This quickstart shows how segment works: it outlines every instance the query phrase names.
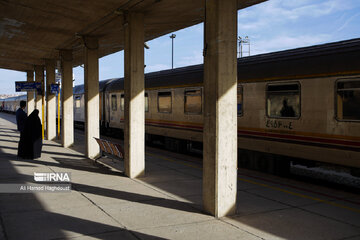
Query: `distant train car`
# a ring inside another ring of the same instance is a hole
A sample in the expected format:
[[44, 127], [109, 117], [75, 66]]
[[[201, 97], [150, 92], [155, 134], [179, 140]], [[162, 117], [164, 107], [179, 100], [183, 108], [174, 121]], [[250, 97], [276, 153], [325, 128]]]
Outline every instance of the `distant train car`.
[[[20, 101], [25, 101], [27, 100], [27, 96], [25, 95], [19, 95], [21, 96], [17, 96], [4, 99], [0, 99], [1, 112], [2, 111], [10, 113], [15, 113], [20, 106]], [[26, 106], [25, 111], [27, 111], [27, 107]]]
[[[360, 67], [357, 60], [360, 53], [360, 39], [346, 41], [243, 58], [238, 60], [238, 140], [240, 165], [272, 172], [280, 172], [288, 168], [290, 161], [306, 164], [325, 163], [351, 167], [353, 171], [358, 173], [360, 166]], [[146, 139], [151, 142], [162, 142], [166, 148], [175, 150], [192, 147], [202, 141], [203, 114], [203, 65], [188, 67], [146, 74], [145, 79], [145, 105]], [[106, 106], [104, 116], [107, 127], [114, 129], [124, 129], [124, 89], [123, 78], [110, 82], [105, 91]]]
[[[74, 87], [73, 91], [73, 95], [74, 101], [73, 100], [74, 108], [74, 120], [76, 125], [79, 126], [84, 126], [85, 116], [85, 102], [84, 89], [84, 85], [79, 85]], [[99, 105], [100, 117], [100, 124], [102, 128], [106, 127], [105, 124], [106, 123], [105, 118], [105, 113], [104, 109], [106, 108], [105, 103], [105, 92], [108, 85], [108, 84], [117, 79], [107, 79], [109, 80], [104, 80], [99, 82], [99, 101], [100, 107]]]

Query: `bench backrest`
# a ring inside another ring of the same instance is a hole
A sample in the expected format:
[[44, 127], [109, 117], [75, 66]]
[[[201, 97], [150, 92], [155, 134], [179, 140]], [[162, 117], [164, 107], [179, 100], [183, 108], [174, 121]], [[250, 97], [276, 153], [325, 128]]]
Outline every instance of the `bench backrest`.
[[94, 138], [97, 142], [100, 147], [101, 151], [106, 152], [106, 150], [101, 140], [97, 138]]
[[108, 154], [113, 155], [119, 158], [124, 158], [124, 153], [123, 149], [120, 144], [114, 143], [106, 140], [95, 138], [94, 138], [97, 142], [100, 147], [101, 151]]
[[112, 154], [114, 154], [110, 146], [110, 142], [106, 140], [101, 140], [103, 143], [107, 153]]

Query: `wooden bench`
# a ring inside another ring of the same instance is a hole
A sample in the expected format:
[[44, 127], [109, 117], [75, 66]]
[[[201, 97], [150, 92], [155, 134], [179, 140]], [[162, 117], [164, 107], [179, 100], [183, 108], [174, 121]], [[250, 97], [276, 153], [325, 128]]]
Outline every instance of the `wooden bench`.
[[98, 158], [105, 156], [106, 156], [113, 159], [122, 160], [124, 159], [124, 153], [123, 149], [120, 144], [114, 143], [107, 140], [102, 139], [94, 138], [97, 142], [100, 147], [101, 151], [101, 156]]

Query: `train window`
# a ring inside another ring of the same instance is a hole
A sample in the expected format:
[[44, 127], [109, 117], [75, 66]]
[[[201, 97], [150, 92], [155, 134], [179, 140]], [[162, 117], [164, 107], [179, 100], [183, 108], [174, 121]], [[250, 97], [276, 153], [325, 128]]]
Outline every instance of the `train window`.
[[172, 96], [171, 92], [158, 92], [158, 111], [162, 113], [171, 113], [172, 109]]
[[243, 87], [240, 85], [238, 85], [237, 90], [237, 114], [238, 116], [242, 116], [243, 114]]
[[350, 80], [348, 81], [341, 81], [337, 82], [337, 118], [340, 120], [360, 120], [360, 80]]
[[184, 103], [185, 101], [184, 108], [184, 112], [188, 114], [201, 114], [202, 110], [202, 98], [201, 89], [196, 89], [198, 90], [193, 89], [195, 90], [185, 90], [184, 95]]
[[124, 94], [121, 94], [120, 105], [121, 105], [120, 108], [121, 106], [121, 111], [124, 111]]
[[81, 106], [81, 96], [75, 96], [75, 108], [80, 108]]
[[[149, 102], [148, 93], [145, 93], [145, 112], [148, 112], [149, 110]], [[122, 111], [124, 111], [124, 94], [121, 94], [120, 103], [121, 112]]]
[[300, 86], [297, 82], [292, 84], [271, 84], [267, 85], [267, 116], [275, 118], [300, 118]]
[[117, 111], [117, 98], [116, 94], [112, 94], [114, 95], [111, 95], [111, 105], [112, 111]]
[[149, 102], [148, 93], [145, 93], [145, 112], [149, 112]]

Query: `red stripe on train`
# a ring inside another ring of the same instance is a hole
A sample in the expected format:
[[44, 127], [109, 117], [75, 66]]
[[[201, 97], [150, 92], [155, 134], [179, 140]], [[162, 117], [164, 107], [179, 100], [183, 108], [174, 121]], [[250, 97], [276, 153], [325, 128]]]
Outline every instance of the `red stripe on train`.
[[360, 147], [360, 142], [349, 141], [343, 140], [331, 139], [327, 139], [312, 137], [293, 135], [288, 135], [272, 133], [255, 132], [243, 130], [239, 130], [238, 133], [240, 135], [249, 135], [266, 137], [271, 138], [276, 138], [287, 139], [304, 141], [317, 142], [323, 143], [340, 145], [355, 146]]
[[[296, 135], [289, 135], [274, 133], [260, 132], [241, 130], [239, 130], [237, 135], [258, 136], [269, 138], [277, 138], [295, 140], [307, 142], [314, 142], [340, 145], [353, 146], [360, 147], [360, 142], [351, 141], [334, 139], [328, 139], [313, 137], [302, 136]], [[193, 129], [202, 130], [203, 128], [202, 126], [186, 125], [170, 123], [146, 121], [146, 124], [159, 127], [163, 126], [176, 127], [184, 129], [189, 128]]]

